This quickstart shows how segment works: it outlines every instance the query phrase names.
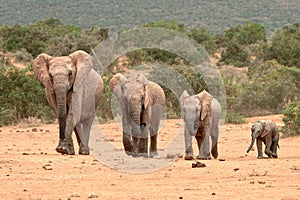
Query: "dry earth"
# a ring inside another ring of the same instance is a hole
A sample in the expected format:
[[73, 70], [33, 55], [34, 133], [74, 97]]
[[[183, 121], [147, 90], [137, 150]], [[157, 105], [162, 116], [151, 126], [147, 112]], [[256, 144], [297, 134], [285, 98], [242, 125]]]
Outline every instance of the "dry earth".
[[[281, 126], [282, 122], [282, 115], [271, 116], [251, 118], [247, 119], [247, 124], [239, 125], [227, 124], [223, 126], [221, 136], [219, 140], [219, 158], [205, 161], [206, 167], [202, 168], [192, 168], [193, 161], [186, 161], [181, 158], [177, 159], [161, 169], [153, 168], [152, 172], [142, 173], [134, 173], [119, 171], [106, 166], [92, 156], [85, 156], [79, 155], [69, 156], [56, 153], [55, 148], [58, 141], [57, 124], [51, 124], [28, 128], [12, 127], [0, 127], [0, 137], [1, 141], [0, 152], [0, 199], [140, 199], [283, 199], [287, 200], [300, 199], [300, 137], [280, 139], [279, 159], [256, 159], [257, 153], [256, 148], [247, 155], [246, 150], [250, 142], [250, 129], [251, 123], [258, 119], [271, 119]], [[159, 136], [159, 147], [162, 151], [165, 146], [173, 140], [180, 127], [181, 120], [168, 120]], [[115, 123], [100, 124], [101, 130], [107, 134], [107, 140], [117, 147], [121, 147], [121, 133]], [[77, 151], [79, 147], [75, 146]]]

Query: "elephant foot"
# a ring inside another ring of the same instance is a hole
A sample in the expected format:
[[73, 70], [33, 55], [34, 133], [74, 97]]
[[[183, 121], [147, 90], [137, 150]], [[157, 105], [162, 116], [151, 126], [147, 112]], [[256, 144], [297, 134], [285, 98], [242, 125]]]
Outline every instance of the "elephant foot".
[[211, 152], [212, 156], [216, 159], [218, 156], [218, 151], [213, 149]]
[[272, 158], [278, 158], [278, 155], [274, 153], [272, 154]]
[[184, 158], [186, 160], [194, 160], [194, 156], [192, 155], [186, 154]]
[[143, 157], [148, 158], [148, 153], [138, 153], [138, 155], [137, 153], [138, 157]]
[[60, 139], [58, 146], [57, 145], [56, 150], [59, 154], [60, 153], [64, 155], [65, 154], [70, 155], [74, 155], [75, 153], [72, 140], [70, 139], [65, 139], [61, 141]]
[[211, 157], [209, 156], [206, 157], [198, 155], [197, 158], [199, 160], [211, 160]]
[[156, 151], [151, 151], [149, 157], [151, 158], [155, 158], [159, 157], [158, 154], [158, 152]]
[[89, 155], [89, 149], [85, 148], [84, 146], [80, 146], [79, 149], [79, 154], [82, 155]]
[[258, 157], [257, 155], [257, 159], [263, 159], [263, 156], [259, 155]]

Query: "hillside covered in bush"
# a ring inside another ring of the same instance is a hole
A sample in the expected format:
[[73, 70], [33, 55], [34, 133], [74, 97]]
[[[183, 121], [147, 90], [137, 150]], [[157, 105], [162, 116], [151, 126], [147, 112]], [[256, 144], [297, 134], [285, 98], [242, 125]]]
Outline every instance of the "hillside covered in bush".
[[300, 5], [298, 0], [287, 0], [283, 1], [279, 0], [249, 1], [243, 0], [238, 1], [234, 0], [219, 1], [201, 0], [190, 0], [186, 1], [178, 0], [167, 1], [155, 0], [132, 0], [128, 1], [116, 0], [91, 0], [87, 1], [79, 0], [74, 1], [70, 0], [66, 1], [54, 0], [48, 1], [24, 0], [0, 0], [0, 17], [2, 25], [12, 25], [16, 23], [24, 25], [28, 25], [47, 18], [53, 17], [61, 19], [66, 24], [71, 24], [85, 29], [89, 29], [93, 27], [106, 27], [112, 30], [120, 30], [147, 23], [164, 19], [168, 20], [173, 19], [178, 21], [190, 27], [201, 27], [209, 30], [215, 33], [220, 33], [225, 29], [239, 24], [243, 24], [249, 21], [264, 24], [267, 30], [269, 35], [277, 29], [284, 27], [282, 26], [293, 24], [296, 20], [300, 19]]

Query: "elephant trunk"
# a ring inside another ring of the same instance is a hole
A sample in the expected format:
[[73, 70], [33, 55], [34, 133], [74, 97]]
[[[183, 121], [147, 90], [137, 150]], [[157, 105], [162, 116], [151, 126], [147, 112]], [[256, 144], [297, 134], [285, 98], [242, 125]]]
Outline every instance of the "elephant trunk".
[[187, 128], [188, 131], [190, 135], [195, 136], [197, 132], [199, 124], [197, 121], [197, 123], [195, 122], [186, 122]]
[[57, 106], [58, 113], [57, 114], [59, 125], [59, 136], [62, 141], [65, 137], [66, 122], [67, 112], [66, 97], [66, 93], [67, 91], [65, 86], [63, 85], [58, 85], [55, 90]]
[[141, 113], [140, 109], [134, 109], [131, 113], [130, 111], [130, 115], [133, 122], [132, 131], [133, 136], [138, 137], [140, 137], [140, 133], [141, 129], [140, 131], [141, 119]]
[[256, 138], [254, 138], [256, 137], [252, 135], [252, 140], [250, 145], [247, 150], [247, 153], [249, 153], [249, 152], [252, 148], [254, 144]]

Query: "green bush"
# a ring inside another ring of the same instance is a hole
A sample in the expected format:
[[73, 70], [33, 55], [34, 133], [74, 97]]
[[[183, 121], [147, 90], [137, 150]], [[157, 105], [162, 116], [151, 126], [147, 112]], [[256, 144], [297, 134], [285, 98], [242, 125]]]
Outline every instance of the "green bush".
[[289, 137], [293, 136], [300, 135], [300, 105], [294, 102], [292, 103], [290, 103], [288, 107], [284, 110], [284, 116], [283, 120], [285, 125], [282, 130], [284, 134], [284, 137]]
[[283, 66], [279, 64], [274, 60], [261, 63], [258, 63], [254, 66], [249, 67], [248, 73], [249, 81], [245, 82], [236, 82], [225, 77], [224, 80], [226, 91], [227, 107], [227, 111], [233, 113], [238, 113], [244, 116], [249, 116], [273, 114], [282, 112], [289, 102], [300, 99], [299, 88], [300, 90], [300, 71], [299, 69]]
[[226, 116], [226, 120], [225, 118], [226, 123], [241, 124], [246, 123], [246, 120], [242, 117], [244, 116], [242, 116], [238, 113], [227, 113]]
[[34, 75], [31, 68], [21, 69], [11, 66], [7, 67], [0, 67], [0, 105], [1, 105], [0, 112], [0, 126], [4, 125], [13, 124], [17, 123], [24, 119], [31, 117], [35, 117], [43, 119], [45, 123], [52, 120], [55, 118], [55, 114], [48, 105], [45, 95], [44, 89]]
[[293, 67], [300, 68], [300, 61], [299, 57], [300, 53], [300, 23], [297, 23], [290, 26], [287, 26], [282, 29], [277, 30], [271, 39], [271, 42], [270, 47], [265, 49], [265, 60], [274, 59], [275, 59], [281, 64], [287, 66]]

